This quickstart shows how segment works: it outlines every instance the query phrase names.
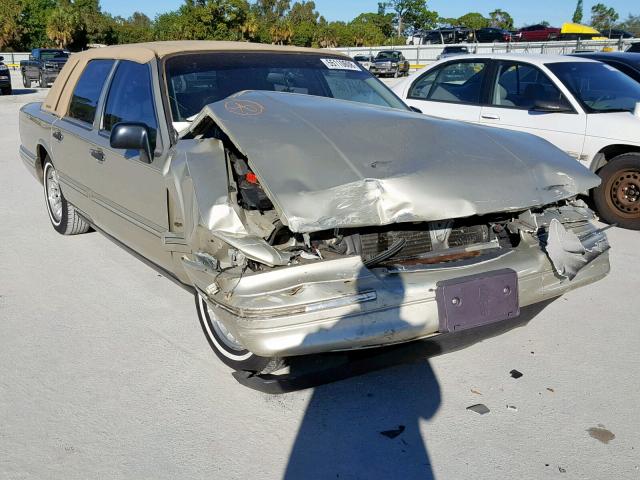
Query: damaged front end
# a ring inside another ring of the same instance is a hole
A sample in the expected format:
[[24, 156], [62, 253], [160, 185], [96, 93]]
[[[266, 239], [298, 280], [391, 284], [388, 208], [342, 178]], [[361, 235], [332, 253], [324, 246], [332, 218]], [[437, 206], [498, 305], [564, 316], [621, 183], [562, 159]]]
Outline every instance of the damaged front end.
[[[508, 171], [505, 176], [520, 193], [497, 205], [498, 194], [486, 201], [487, 189], [463, 188], [454, 196], [445, 174], [451, 166], [439, 161], [394, 170], [367, 158], [368, 169], [378, 169], [376, 176], [364, 175], [365, 166], [346, 153], [333, 136], [321, 131], [318, 142], [331, 141], [325, 160], [337, 170], [331, 175], [304, 157], [300, 140], [283, 135], [279, 148], [259, 137], [248, 140], [235, 126], [210, 105], [181, 141], [182, 149], [173, 165], [176, 190], [180, 191], [185, 213], [185, 240], [192, 250], [183, 254], [181, 262], [187, 276], [234, 338], [251, 352], [263, 356], [283, 356], [379, 346], [408, 341], [443, 332], [442, 312], [435, 297], [444, 282], [507, 271], [513, 273], [517, 308], [537, 303], [602, 278], [609, 272], [607, 236], [593, 225], [593, 213], [575, 197], [582, 187], [598, 184], [591, 174], [559, 161], [546, 170], [538, 164], [519, 186]], [[494, 165], [498, 158], [514, 163], [513, 153], [500, 148], [494, 151]], [[289, 158], [266, 164], [264, 157], [288, 152]], [[286, 110], [274, 112], [276, 122], [293, 115]], [[272, 169], [292, 167], [291, 154], [298, 162], [297, 171]], [[356, 189], [344, 197], [334, 196], [337, 191], [347, 192], [349, 184]], [[453, 203], [442, 204], [444, 190]], [[263, 99], [265, 110], [277, 108]], [[318, 149], [306, 139], [309, 151]], [[344, 108], [330, 103], [325, 109]]]

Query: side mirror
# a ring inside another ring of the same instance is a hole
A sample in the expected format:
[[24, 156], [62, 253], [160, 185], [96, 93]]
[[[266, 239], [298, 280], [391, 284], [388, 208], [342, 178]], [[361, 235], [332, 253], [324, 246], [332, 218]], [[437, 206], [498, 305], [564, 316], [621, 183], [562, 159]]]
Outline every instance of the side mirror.
[[556, 101], [536, 100], [533, 107], [531, 109], [532, 111], [546, 113], [562, 113], [571, 112], [572, 110], [564, 104]]
[[142, 123], [126, 123], [122, 122], [113, 126], [110, 136], [110, 146], [113, 148], [129, 150], [138, 150], [141, 154], [141, 160], [147, 163], [151, 163], [153, 158], [149, 138], [148, 127]]
[[4, 57], [2, 56], [0, 56], [0, 61], [1, 63], [4, 59]]

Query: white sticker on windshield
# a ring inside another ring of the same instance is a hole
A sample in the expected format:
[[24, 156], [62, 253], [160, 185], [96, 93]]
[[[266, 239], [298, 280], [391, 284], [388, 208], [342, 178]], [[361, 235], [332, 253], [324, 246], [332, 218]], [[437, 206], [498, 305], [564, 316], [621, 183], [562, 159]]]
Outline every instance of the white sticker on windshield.
[[331, 58], [322, 58], [321, 60], [327, 68], [334, 70], [346, 70], [359, 71], [361, 70], [356, 63], [348, 60], [339, 59]]

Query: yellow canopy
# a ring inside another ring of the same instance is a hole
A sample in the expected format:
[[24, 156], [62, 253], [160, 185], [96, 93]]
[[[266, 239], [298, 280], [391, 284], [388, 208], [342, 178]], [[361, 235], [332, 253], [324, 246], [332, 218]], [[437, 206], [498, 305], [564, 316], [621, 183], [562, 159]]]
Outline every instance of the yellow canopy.
[[573, 23], [563, 23], [561, 30], [561, 34], [574, 34], [587, 35], [602, 36], [600, 32], [595, 29], [591, 27], [579, 24]]

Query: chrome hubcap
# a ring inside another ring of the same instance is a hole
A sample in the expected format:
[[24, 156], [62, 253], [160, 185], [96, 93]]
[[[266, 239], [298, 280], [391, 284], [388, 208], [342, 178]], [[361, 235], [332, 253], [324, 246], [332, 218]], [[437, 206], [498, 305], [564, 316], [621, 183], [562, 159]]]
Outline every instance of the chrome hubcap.
[[217, 318], [215, 314], [210, 307], [206, 304], [207, 312], [209, 317], [211, 326], [215, 331], [218, 336], [225, 344], [229, 348], [236, 351], [244, 351], [244, 348], [227, 329]]
[[46, 180], [47, 199], [50, 211], [55, 220], [60, 222], [62, 214], [62, 196], [57, 173], [54, 168], [50, 167], [47, 171]]

